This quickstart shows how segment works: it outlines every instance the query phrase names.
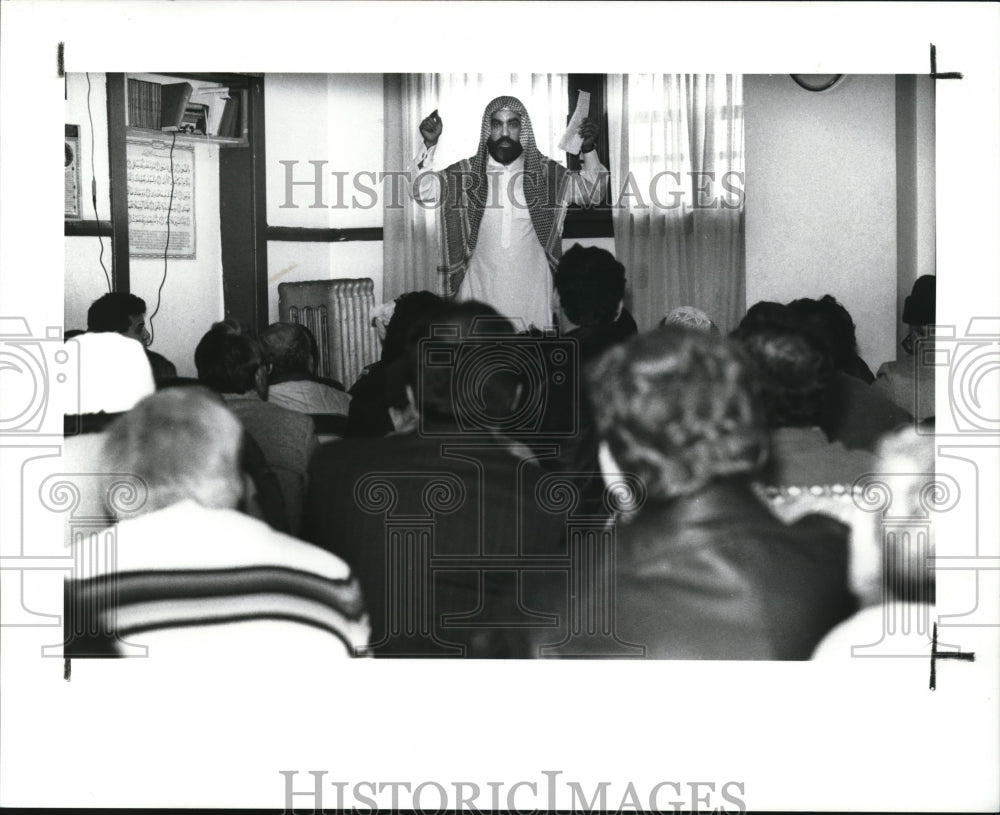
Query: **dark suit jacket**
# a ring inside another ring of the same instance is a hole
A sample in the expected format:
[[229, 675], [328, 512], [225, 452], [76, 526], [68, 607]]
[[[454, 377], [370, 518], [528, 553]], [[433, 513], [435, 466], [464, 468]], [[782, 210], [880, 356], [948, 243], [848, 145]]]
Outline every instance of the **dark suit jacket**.
[[[855, 611], [856, 601], [847, 584], [847, 527], [829, 518], [812, 514], [789, 527], [771, 515], [742, 482], [717, 483], [693, 496], [643, 507], [630, 522], [616, 522], [614, 565], [605, 560], [597, 571], [598, 578], [572, 581], [582, 586], [591, 619], [609, 621], [616, 639], [576, 637], [576, 646], [550, 655], [590, 656], [621, 655], [632, 645], [631, 655], [662, 659], [748, 659], [781, 660], [807, 659], [824, 634]], [[538, 629], [529, 632], [527, 656], [547, 656], [543, 647], [567, 639], [566, 625], [558, 631]], [[612, 584], [614, 601], [602, 608], [594, 596]]]
[[347, 560], [360, 580], [370, 618], [375, 656], [503, 656], [502, 634], [508, 624], [519, 625], [543, 619], [517, 607], [521, 567], [528, 559], [559, 548], [562, 532], [562, 518], [539, 509], [534, 492], [543, 473], [525, 449], [516, 453], [508, 441], [447, 435], [424, 437], [414, 433], [374, 439], [346, 439], [322, 446], [312, 459], [305, 513], [304, 537]]

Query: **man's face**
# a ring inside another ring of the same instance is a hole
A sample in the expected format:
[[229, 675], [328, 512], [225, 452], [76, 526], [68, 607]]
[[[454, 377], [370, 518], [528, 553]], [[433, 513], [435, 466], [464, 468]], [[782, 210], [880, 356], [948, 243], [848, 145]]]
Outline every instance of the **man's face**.
[[521, 120], [519, 114], [507, 109], [502, 109], [492, 114], [488, 149], [493, 158], [503, 164], [509, 164], [520, 156], [522, 149], [520, 142]]
[[140, 341], [144, 346], [148, 346], [151, 339], [150, 335], [145, 326], [145, 313], [130, 316], [130, 323], [128, 329], [122, 333], [127, 336]]

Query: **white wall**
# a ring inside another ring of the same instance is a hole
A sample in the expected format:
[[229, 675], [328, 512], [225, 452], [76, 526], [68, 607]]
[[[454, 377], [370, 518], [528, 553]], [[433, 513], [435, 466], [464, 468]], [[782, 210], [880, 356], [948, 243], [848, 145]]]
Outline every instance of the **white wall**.
[[[83, 73], [71, 73], [66, 76], [65, 124], [78, 125], [80, 134], [79, 149], [82, 220], [110, 220], [110, 183], [107, 127], [106, 76], [102, 73], [89, 74], [90, 93], [88, 117], [88, 75]], [[86, 310], [92, 301], [108, 290], [107, 278], [100, 264], [101, 241], [104, 247], [103, 260], [109, 276], [112, 270], [110, 238], [65, 238], [64, 313], [64, 329], [86, 329]], [[92, 178], [97, 180], [97, 213], [96, 218], [91, 196]]]
[[874, 370], [883, 361], [895, 358], [896, 316], [896, 233], [895, 79], [892, 75], [848, 76], [827, 92], [811, 93], [801, 88], [787, 75], [744, 76], [746, 175], [746, 201], [747, 305], [763, 300], [785, 301], [831, 293], [848, 308], [857, 326], [860, 353]]
[[[168, 259], [166, 282], [162, 290], [160, 310], [153, 322], [154, 338], [152, 348], [174, 362], [181, 375], [194, 376], [193, 352], [198, 340], [211, 324], [223, 317], [223, 297], [220, 236], [218, 146], [195, 144], [195, 171], [196, 259]], [[81, 125], [81, 173], [84, 220], [94, 220], [91, 202], [90, 118], [94, 121], [94, 168], [96, 172], [99, 220], [110, 220], [106, 87], [105, 74], [92, 74], [90, 78], [90, 117], [87, 111], [87, 78], [85, 74], [68, 74], [67, 80], [66, 122]], [[65, 239], [64, 328], [86, 328], [86, 311], [92, 302], [108, 291], [108, 283], [100, 264], [100, 239], [104, 244], [104, 265], [112, 272], [110, 238], [78, 237]], [[156, 307], [157, 289], [163, 276], [163, 260], [130, 258], [130, 291], [147, 302], [147, 320]]]
[[[383, 227], [381, 185], [365, 177], [361, 183], [376, 190], [377, 198], [353, 190], [352, 179], [362, 171], [378, 173], [383, 169], [383, 85], [382, 74], [267, 74], [265, 78], [267, 177], [267, 219], [270, 226], [341, 229]], [[339, 243], [300, 242], [268, 241], [268, 293], [270, 322], [278, 319], [277, 285], [281, 282], [369, 277], [374, 281], [376, 303], [381, 301], [383, 270], [382, 241], [354, 241]], [[323, 161], [322, 209], [312, 207], [316, 200], [314, 187], [293, 186], [290, 199], [286, 185], [287, 168], [280, 161], [296, 161], [290, 173], [293, 181], [314, 181], [316, 171], [309, 161]], [[338, 201], [336, 172], [346, 172], [343, 197]], [[290, 200], [295, 209], [281, 206]], [[360, 206], [352, 206], [354, 197]]]
[[369, 277], [373, 280], [376, 305], [381, 302], [383, 275], [382, 263], [383, 259], [382, 242], [360, 241], [337, 243], [270, 241], [268, 245], [268, 282], [269, 322], [277, 322], [279, 310], [278, 287], [279, 283], [316, 280]]
[[196, 376], [193, 357], [196, 344], [213, 323], [224, 317], [219, 200], [219, 146], [210, 144], [195, 144], [195, 189], [196, 257], [192, 259], [168, 258], [166, 279], [160, 297], [160, 309], [150, 329], [149, 323], [157, 302], [157, 290], [163, 278], [164, 264], [162, 259], [130, 258], [131, 292], [145, 300], [147, 307], [147, 326], [154, 335], [152, 349], [162, 354], [174, 363], [182, 376]]
[[928, 76], [903, 75], [896, 78], [897, 208], [898, 219], [897, 240], [897, 330], [897, 344], [910, 330], [900, 321], [904, 302], [918, 276], [936, 274], [935, 141], [935, 80]]

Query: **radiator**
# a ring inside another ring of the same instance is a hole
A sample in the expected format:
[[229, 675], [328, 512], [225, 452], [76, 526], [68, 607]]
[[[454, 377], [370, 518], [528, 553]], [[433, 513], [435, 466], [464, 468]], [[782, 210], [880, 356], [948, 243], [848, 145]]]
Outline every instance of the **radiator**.
[[304, 325], [312, 332], [318, 345], [319, 356], [317, 371], [319, 375], [335, 379], [350, 389], [364, 367], [376, 361], [380, 353], [380, 344], [372, 322], [372, 311], [374, 307], [374, 286], [371, 278], [280, 283], [278, 287], [280, 320]]

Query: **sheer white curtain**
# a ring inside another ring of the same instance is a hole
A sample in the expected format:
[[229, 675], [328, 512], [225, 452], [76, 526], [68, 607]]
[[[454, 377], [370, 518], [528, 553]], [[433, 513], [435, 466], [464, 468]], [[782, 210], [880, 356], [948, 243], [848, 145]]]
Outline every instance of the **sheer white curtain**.
[[[436, 108], [442, 118], [444, 129], [435, 155], [435, 169], [439, 170], [474, 153], [478, 145], [483, 111], [489, 101], [499, 95], [513, 95], [523, 102], [530, 115], [537, 144], [542, 153], [564, 161], [564, 157], [555, 155], [556, 147], [566, 125], [569, 104], [565, 74], [387, 74], [385, 78], [385, 166], [388, 172], [404, 171], [423, 145], [417, 125]], [[439, 261], [436, 209], [421, 207], [412, 201], [404, 184], [400, 184], [394, 199], [387, 179], [384, 191], [384, 302], [405, 292], [425, 289], [441, 293], [436, 267]]]
[[743, 140], [742, 81], [739, 75], [631, 75], [608, 75], [609, 121], [613, 203], [620, 202], [613, 210], [616, 254], [627, 270], [630, 283], [628, 305], [642, 331], [653, 326], [674, 307], [691, 304], [707, 313], [724, 333], [735, 327], [745, 310], [745, 259], [743, 225]]

